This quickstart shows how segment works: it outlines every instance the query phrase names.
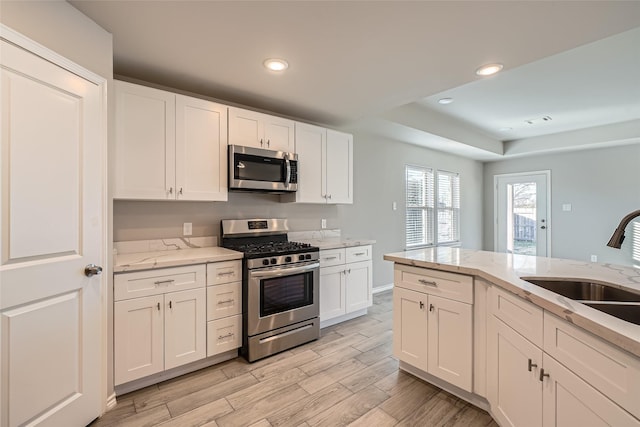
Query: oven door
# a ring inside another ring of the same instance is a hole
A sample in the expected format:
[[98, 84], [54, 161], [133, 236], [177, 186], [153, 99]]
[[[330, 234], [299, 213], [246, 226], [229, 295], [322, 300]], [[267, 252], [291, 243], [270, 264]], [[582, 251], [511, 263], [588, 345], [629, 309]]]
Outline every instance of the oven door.
[[270, 267], [248, 271], [247, 292], [247, 326], [247, 335], [251, 336], [285, 326], [317, 317], [319, 313], [319, 264], [316, 260], [312, 262], [295, 264], [294, 266], [286, 266]]

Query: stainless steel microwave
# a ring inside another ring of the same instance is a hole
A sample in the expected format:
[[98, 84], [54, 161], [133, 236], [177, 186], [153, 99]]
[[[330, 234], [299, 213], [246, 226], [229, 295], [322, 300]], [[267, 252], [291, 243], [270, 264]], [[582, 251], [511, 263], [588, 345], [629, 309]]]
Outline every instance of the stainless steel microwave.
[[239, 191], [253, 191], [282, 193], [298, 191], [298, 156], [293, 153], [234, 145], [230, 145], [228, 149], [229, 171], [229, 189]]

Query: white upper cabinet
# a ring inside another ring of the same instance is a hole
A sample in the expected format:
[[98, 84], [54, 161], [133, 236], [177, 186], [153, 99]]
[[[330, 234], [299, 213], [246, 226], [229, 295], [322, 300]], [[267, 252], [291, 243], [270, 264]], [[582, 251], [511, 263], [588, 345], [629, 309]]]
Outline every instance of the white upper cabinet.
[[299, 186], [298, 191], [293, 195], [282, 196], [284, 200], [304, 203], [339, 204], [353, 204], [353, 139], [352, 135], [302, 123], [296, 123], [295, 135], [299, 166], [298, 170]]
[[227, 201], [227, 107], [209, 101], [178, 95], [176, 95], [176, 172], [175, 185], [178, 190], [177, 198], [186, 200]]
[[294, 121], [257, 112], [237, 108], [229, 107], [229, 144], [253, 147], [288, 152], [295, 152], [294, 133]]
[[115, 185], [114, 198], [151, 199], [175, 199], [175, 94], [155, 89], [115, 80], [115, 94], [116, 104], [115, 111], [116, 131], [115, 154]]
[[196, 200], [219, 201], [227, 200], [227, 164], [226, 157], [227, 135], [227, 107], [212, 102], [116, 80], [116, 106], [115, 181], [114, 198], [150, 200]]

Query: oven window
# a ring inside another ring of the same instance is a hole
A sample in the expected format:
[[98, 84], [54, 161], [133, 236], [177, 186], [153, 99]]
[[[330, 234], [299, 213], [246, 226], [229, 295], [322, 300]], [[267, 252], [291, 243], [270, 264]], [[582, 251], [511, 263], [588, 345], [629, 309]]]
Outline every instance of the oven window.
[[[235, 169], [234, 174], [235, 179], [255, 181], [278, 182], [284, 182], [285, 174], [284, 160], [243, 154], [235, 154]], [[244, 167], [237, 167], [240, 163]]]
[[260, 293], [261, 293], [260, 316], [264, 317], [313, 304], [313, 272], [308, 272], [300, 274], [261, 280]]

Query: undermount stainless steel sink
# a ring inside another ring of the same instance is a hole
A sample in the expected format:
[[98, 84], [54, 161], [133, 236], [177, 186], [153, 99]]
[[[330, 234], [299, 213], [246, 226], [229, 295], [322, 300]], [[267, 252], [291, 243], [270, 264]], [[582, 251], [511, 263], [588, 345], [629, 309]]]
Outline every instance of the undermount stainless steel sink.
[[635, 324], [640, 326], [640, 303], [623, 303], [619, 304], [613, 303], [599, 303], [583, 302], [583, 304], [618, 318]]
[[522, 277], [523, 280], [564, 296], [571, 299], [581, 301], [607, 301], [630, 302], [640, 302], [640, 293], [635, 293], [604, 284], [590, 282], [588, 281], [540, 278], [530, 277]]
[[541, 278], [533, 277], [522, 277], [523, 280], [584, 304], [590, 307], [625, 321], [640, 325], [640, 293], [636, 293], [620, 289], [616, 287], [600, 283], [595, 283], [583, 280]]

